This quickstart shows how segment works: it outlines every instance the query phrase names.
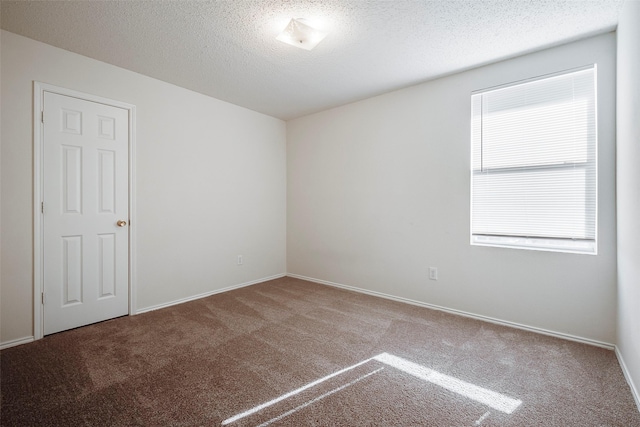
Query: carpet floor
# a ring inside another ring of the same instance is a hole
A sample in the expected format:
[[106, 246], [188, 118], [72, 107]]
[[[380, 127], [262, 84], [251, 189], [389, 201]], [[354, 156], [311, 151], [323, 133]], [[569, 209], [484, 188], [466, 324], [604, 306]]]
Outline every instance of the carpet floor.
[[1, 351], [1, 404], [0, 423], [4, 426], [262, 426], [640, 426], [640, 415], [613, 351], [612, 351], [286, 277], [136, 316], [124, 317], [49, 336], [35, 342]]

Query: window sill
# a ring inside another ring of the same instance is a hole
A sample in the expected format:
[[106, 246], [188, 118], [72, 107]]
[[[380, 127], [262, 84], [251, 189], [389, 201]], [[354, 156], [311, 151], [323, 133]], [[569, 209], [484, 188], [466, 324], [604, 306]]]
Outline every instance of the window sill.
[[597, 255], [597, 247], [595, 241], [572, 240], [519, 237], [496, 236], [478, 235], [472, 235], [471, 240], [471, 245], [480, 246], [484, 246], [499, 247], [517, 249], [545, 251]]

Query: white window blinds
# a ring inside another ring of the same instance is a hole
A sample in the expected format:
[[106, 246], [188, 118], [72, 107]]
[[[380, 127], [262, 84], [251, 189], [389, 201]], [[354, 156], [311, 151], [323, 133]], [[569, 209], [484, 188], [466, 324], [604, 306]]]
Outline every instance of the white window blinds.
[[533, 247], [555, 250], [562, 249], [595, 252], [597, 202], [596, 181], [596, 65], [590, 68], [473, 94], [472, 99], [472, 209], [471, 230], [473, 243]]

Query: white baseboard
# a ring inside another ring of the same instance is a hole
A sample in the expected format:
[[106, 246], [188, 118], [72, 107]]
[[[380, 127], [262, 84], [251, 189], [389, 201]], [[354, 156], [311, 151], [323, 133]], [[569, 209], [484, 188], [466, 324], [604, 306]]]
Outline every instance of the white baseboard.
[[633, 396], [637, 407], [640, 412], [640, 393], [637, 387], [636, 387], [632, 378], [625, 363], [622, 355], [617, 346], [615, 346], [615, 352], [625, 378], [630, 387]]
[[615, 348], [614, 344], [599, 341], [586, 338], [540, 328], [494, 318], [440, 306], [410, 299], [387, 294], [356, 287], [304, 276], [296, 274], [288, 273], [287, 276], [321, 284], [327, 285], [396, 301], [419, 306], [479, 320], [523, 330], [534, 332], [541, 334], [600, 347], [611, 350]]
[[34, 337], [32, 336], [27, 336], [29, 337], [25, 337], [8, 341], [0, 343], [0, 350], [4, 350], [4, 349], [24, 344], [29, 343], [34, 341]]
[[140, 309], [136, 310], [135, 314], [139, 314], [164, 308], [199, 299], [220, 293], [221, 293], [267, 281], [284, 277], [288, 274], [282, 273], [276, 275], [251, 281], [228, 287], [211, 291], [188, 297]]

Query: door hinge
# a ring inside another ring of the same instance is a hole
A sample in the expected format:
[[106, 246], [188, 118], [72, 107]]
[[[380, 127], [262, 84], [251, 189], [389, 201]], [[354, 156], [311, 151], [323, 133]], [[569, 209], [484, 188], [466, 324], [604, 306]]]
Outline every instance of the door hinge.
[[41, 202], [41, 213], [44, 213], [44, 202]]
[[41, 297], [42, 301], [42, 305], [45, 305], [45, 294], [46, 293], [42, 292]]
[[41, 111], [41, 122], [44, 123], [44, 111]]

